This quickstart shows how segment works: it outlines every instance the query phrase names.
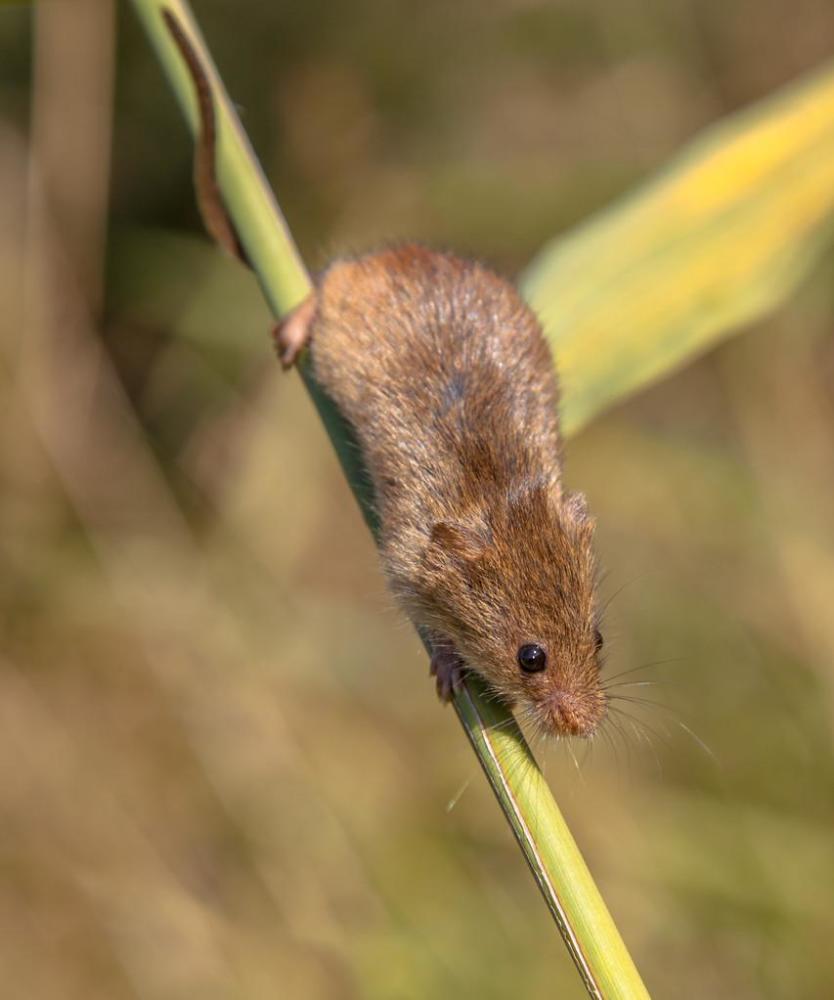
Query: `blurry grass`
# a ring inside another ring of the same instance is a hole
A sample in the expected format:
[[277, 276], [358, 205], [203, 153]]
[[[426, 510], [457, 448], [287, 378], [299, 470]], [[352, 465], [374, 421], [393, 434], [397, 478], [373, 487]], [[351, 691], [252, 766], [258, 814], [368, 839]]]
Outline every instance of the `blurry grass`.
[[[703, 142], [689, 171], [684, 170], [676, 191], [674, 179], [647, 193], [622, 225], [616, 216], [589, 227], [593, 234], [591, 250], [584, 248], [582, 238], [572, 243], [562, 240], [527, 277], [528, 289], [562, 350], [565, 336], [558, 337], [563, 310], [570, 316], [570, 296], [598, 303], [605, 322], [598, 322], [590, 356], [596, 360], [598, 386], [589, 393], [596, 404], [583, 403], [582, 383], [595, 381], [568, 368], [567, 421], [585, 419], [608, 393], [619, 393], [640, 384], [741, 321], [773, 305], [792, 288], [819, 248], [820, 221], [829, 209], [827, 186], [810, 181], [796, 185], [794, 173], [779, 177], [779, 162], [768, 164], [776, 182], [757, 194], [744, 170], [735, 171], [735, 163], [754, 163], [756, 174], [767, 159], [762, 157], [761, 142], [774, 154], [773, 133], [784, 138], [785, 122], [765, 109], [763, 117], [719, 129], [717, 143]], [[812, 167], [821, 162], [823, 176], [828, 163], [818, 156], [820, 118], [824, 127], [828, 80], [824, 79], [801, 92], [798, 108], [778, 106]], [[652, 284], [674, 289], [674, 310], [660, 309], [654, 337], [665, 349], [645, 350], [650, 327], [635, 320], [626, 304], [630, 299], [643, 300]], [[729, 233], [729, 260], [748, 253], [763, 225], [769, 228], [776, 250], [755, 243], [759, 257], [745, 261], [734, 281], [727, 261], [715, 255], [716, 225], [733, 219], [742, 205], [748, 216]], [[612, 279], [600, 278], [599, 263], [604, 259], [616, 280], [629, 271], [641, 242], [647, 242], [645, 272], [637, 271], [636, 290], [618, 288], [612, 294]], [[682, 206], [706, 208], [707, 219], [700, 230]], [[581, 324], [564, 324], [585, 351], [589, 339]], [[658, 275], [656, 258], [680, 272], [681, 281]], [[623, 342], [631, 346], [631, 354], [649, 361], [638, 366], [623, 361]], [[669, 252], [684, 236], [688, 242], [680, 262]], [[625, 337], [615, 319], [633, 325]], [[721, 177], [722, 195], [715, 199], [715, 181]], [[577, 289], [579, 274], [587, 282], [588, 290]], [[700, 278], [688, 288], [684, 280], [694, 274]], [[777, 208], [783, 203], [783, 225], [779, 226]], [[571, 262], [574, 248], [581, 265]], [[688, 338], [681, 338], [680, 329], [689, 329]], [[817, 197], [801, 201], [809, 191]], [[703, 281], [704, 264], [710, 277]], [[742, 179], [734, 187], [736, 172]]]
[[[0, 789], [0, 970], [8, 994], [41, 998], [272, 997], [276, 980], [297, 998], [567, 997], [584, 995], [568, 959], [552, 949], [552, 929], [454, 725], [439, 712], [418, 663], [421, 649], [389, 608], [370, 543], [301, 386], [279, 376], [264, 346], [257, 293], [241, 300], [240, 326], [217, 291], [237, 292], [237, 271], [198, 239], [171, 239], [171, 254], [133, 254], [126, 275], [120, 241], [110, 256], [106, 336], [118, 355], [116, 372], [94, 360], [89, 386], [117, 377], [129, 386], [142, 437], [125, 438], [110, 392], [61, 393], [88, 355], [75, 353], [66, 314], [31, 357], [50, 374], [39, 386], [20, 381], [19, 280], [27, 144], [15, 116], [26, 80], [6, 89], [0, 130], [0, 296], [0, 398], [2, 705]], [[551, 751], [546, 769], [656, 995], [694, 1000], [823, 997], [834, 994], [834, 908], [826, 899], [826, 832], [834, 823], [832, 618], [828, 611], [834, 532], [828, 485], [834, 472], [831, 254], [782, 315], [596, 421], [568, 446], [567, 478], [589, 492], [614, 601], [608, 613], [611, 673], [644, 664], [651, 697], [675, 705], [721, 761], [718, 770], [676, 729], [666, 710], [650, 710], [654, 749], [595, 747], [578, 782], [572, 762]], [[539, 75], [490, 40], [505, 31], [509, 7], [496, 8], [485, 39], [482, 10], [431, 8], [446, 38], [465, 30], [468, 68], [489, 65], [476, 79], [512, 93], [520, 74], [539, 107], [555, 107], [551, 127], [516, 132], [553, 178], [555, 207], [565, 169], [616, 163], [639, 173], [717, 104], [686, 6], [664, 14], [604, 4], [581, 15], [604, 43], [556, 81], [545, 51]], [[128, 242], [149, 217], [174, 227], [191, 220], [187, 144], [140, 35], [124, 19], [115, 206]], [[261, 144], [282, 149], [274, 164], [287, 205], [305, 204], [285, 163], [285, 121], [268, 98], [299, 64], [321, 68], [341, 58], [343, 33], [318, 47], [306, 15], [244, 4], [234, 37], [215, 31]], [[412, 165], [382, 122], [374, 155], [355, 168], [345, 207], [330, 214], [314, 199], [313, 224], [294, 209], [312, 255], [332, 248], [418, 227], [442, 243], [457, 224], [454, 203], [440, 216], [420, 180], [433, 165]], [[701, 8], [729, 90], [752, 97], [814, 61], [834, 30], [831, 5], [803, 1], [788, 12], [752, 5]], [[455, 145], [478, 151], [503, 132], [459, 78], [439, 56]], [[70, 424], [55, 458], [74, 450], [77, 482], [103, 496], [100, 507], [79, 512], [32, 422], [32, 404], [54, 397], [56, 419]], [[163, 499], [186, 510], [191, 546], [167, 551], [148, 544], [164, 529], [155, 513]], [[360, 79], [374, 80], [373, 54], [361, 49], [368, 8], [359, 6], [346, 44]], [[162, 492], [131, 502], [148, 453], [160, 461]], [[7, 31], [5, 68], [25, 70], [26, 35]], [[404, 27], [397, 57], [414, 45], [411, 8], [392, 6], [390, 18]], [[528, 165], [506, 149], [506, 187], [524, 188]], [[449, 149], [424, 125], [421, 157], [443, 160]], [[104, 541], [131, 569], [117, 584], [101, 554]], [[361, 795], [346, 779], [344, 745], [365, 777]], [[612, 37], [611, 19], [640, 20], [642, 35]], [[237, 361], [200, 339], [252, 344]], [[472, 783], [449, 816], [437, 809], [470, 777]], [[142, 272], [142, 297], [114, 298], [114, 278], [125, 292]], [[290, 58], [254, 64], [249, 43]], [[333, 25], [337, 10], [312, 3], [308, 17]], [[166, 334], [199, 313], [191, 341]], [[321, 657], [321, 621], [342, 655]], [[72, 141], [75, 111], [63, 105], [63, 136]], [[663, 85], [666, 117], [654, 115], [656, 85]], [[190, 271], [188, 246], [211, 267]], [[571, 189], [561, 210], [568, 218], [578, 195]], [[176, 201], [167, 184], [177, 159]]]
[[[568, 828], [508, 708], [489, 701], [483, 680], [473, 675], [466, 678], [452, 701], [479, 762], [513, 831], [590, 996], [641, 998], [647, 993]], [[193, 119], [193, 80], [182, 78], [182, 54], [175, 47], [171, 29], [184, 30], [200, 61], [212, 75], [217, 135], [217, 178], [237, 234], [276, 316], [285, 316], [311, 288], [291, 238], [264, 182], [255, 159], [214, 68], [208, 69], [209, 62], [187, 4], [180, 0], [135, 0], [135, 7], [179, 97]], [[321, 417], [371, 531], [376, 533], [378, 524], [366, 472], [362, 466], [353, 434], [302, 361], [300, 372]]]
[[678, 163], [626, 201], [552, 242], [522, 275], [522, 290], [541, 318], [557, 355], [568, 394], [563, 409], [567, 432], [580, 427], [612, 402], [657, 379], [782, 302], [805, 276], [830, 238], [834, 205], [834, 67], [829, 67], [761, 104], [714, 127], [679, 158]]

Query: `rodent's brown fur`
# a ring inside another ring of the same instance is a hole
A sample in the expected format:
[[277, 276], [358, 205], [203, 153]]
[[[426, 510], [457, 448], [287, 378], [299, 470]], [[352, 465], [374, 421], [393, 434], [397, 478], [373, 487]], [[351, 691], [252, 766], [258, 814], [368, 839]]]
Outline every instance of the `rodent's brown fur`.
[[[606, 699], [599, 680], [599, 642], [596, 633], [592, 525], [580, 496], [562, 493], [556, 383], [552, 360], [535, 317], [508, 283], [478, 264], [413, 244], [353, 259], [336, 260], [323, 274], [314, 297], [305, 301], [285, 323], [278, 341], [287, 367], [309, 337], [315, 376], [354, 427], [373, 484], [381, 523], [381, 553], [391, 587], [408, 613], [433, 643], [439, 674], [459, 659], [483, 675], [496, 691], [548, 733], [591, 735], [605, 714]], [[219, 243], [246, 263], [245, 254], [221, 198], [215, 170], [215, 116], [210, 81], [186, 33], [171, 10], [162, 14], [194, 80], [200, 123], [194, 166], [198, 200], [208, 230]], [[546, 648], [547, 669], [525, 675], [516, 661], [519, 646], [534, 642]]]
[[[381, 555], [392, 590], [414, 622], [430, 635], [438, 648], [450, 646], [504, 698], [548, 733], [591, 735], [605, 713], [606, 699], [600, 683], [591, 522], [580, 496], [563, 493], [557, 408], [558, 394], [552, 359], [536, 318], [509, 283], [478, 264], [413, 244], [351, 259], [336, 260], [320, 278], [309, 336], [314, 375], [353, 427], [373, 483], [381, 526]], [[535, 642], [547, 649], [548, 665], [541, 673], [525, 674], [516, 661], [520, 645]]]

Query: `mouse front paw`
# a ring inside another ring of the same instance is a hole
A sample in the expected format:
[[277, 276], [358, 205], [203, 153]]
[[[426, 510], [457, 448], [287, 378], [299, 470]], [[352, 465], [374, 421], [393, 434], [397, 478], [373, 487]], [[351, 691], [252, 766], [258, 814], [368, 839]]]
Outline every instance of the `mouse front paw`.
[[445, 703], [450, 701], [461, 685], [465, 671], [464, 662], [450, 643], [445, 641], [434, 643], [430, 667], [430, 674], [436, 678], [436, 686], [439, 699]]

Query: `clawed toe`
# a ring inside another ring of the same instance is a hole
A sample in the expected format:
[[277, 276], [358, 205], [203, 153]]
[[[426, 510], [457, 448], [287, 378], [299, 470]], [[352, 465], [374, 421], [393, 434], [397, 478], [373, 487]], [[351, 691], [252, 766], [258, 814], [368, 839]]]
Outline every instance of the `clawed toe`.
[[463, 662], [456, 652], [449, 646], [443, 645], [435, 648], [431, 659], [430, 670], [431, 675], [435, 677], [438, 696], [442, 702], [448, 703], [459, 689], [462, 682], [465, 670]]
[[310, 337], [312, 320], [315, 313], [316, 303], [315, 294], [311, 293], [307, 298], [279, 323], [273, 329], [273, 337], [280, 362], [283, 369], [287, 370], [294, 365]]

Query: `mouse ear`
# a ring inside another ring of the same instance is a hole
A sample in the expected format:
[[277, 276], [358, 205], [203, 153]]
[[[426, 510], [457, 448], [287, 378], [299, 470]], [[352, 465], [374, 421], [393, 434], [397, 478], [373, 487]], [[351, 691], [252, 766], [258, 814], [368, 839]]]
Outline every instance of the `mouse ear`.
[[586, 495], [580, 492], [573, 492], [565, 495], [563, 503], [563, 510], [565, 517], [575, 525], [578, 529], [587, 531], [589, 532], [593, 530], [594, 522], [589, 512]]
[[587, 499], [584, 493], [577, 492], [565, 494], [564, 503], [565, 513], [575, 522], [580, 523], [588, 519], [589, 515]]
[[434, 523], [431, 530], [431, 543], [448, 553], [466, 561], [472, 561], [477, 559], [484, 553], [487, 543], [483, 534], [476, 526], [457, 521], [452, 522], [443, 521]]

